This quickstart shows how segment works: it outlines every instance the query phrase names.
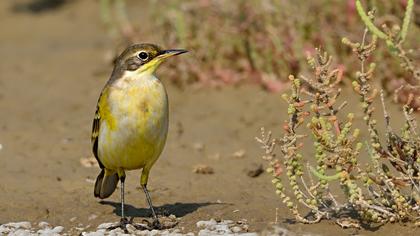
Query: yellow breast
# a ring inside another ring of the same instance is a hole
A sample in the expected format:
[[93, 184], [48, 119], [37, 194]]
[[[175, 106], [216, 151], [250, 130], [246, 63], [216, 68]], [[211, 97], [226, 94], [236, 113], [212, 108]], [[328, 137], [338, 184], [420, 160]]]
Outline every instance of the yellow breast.
[[164, 86], [157, 78], [152, 75], [137, 75], [127, 72], [122, 78], [112, 84], [103, 94], [100, 100], [99, 105], [101, 119], [98, 144], [98, 154], [101, 161], [107, 169], [115, 170], [122, 169], [126, 170], [142, 168], [155, 162], [163, 149], [166, 139], [168, 128], [168, 102], [166, 92]]

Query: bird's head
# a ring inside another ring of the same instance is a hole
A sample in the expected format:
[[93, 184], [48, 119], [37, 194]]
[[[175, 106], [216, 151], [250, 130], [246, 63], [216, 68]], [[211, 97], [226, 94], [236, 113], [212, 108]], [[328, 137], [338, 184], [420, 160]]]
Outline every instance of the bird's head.
[[186, 50], [178, 49], [163, 50], [156, 45], [152, 44], [148, 44], [135, 44], [129, 47], [117, 58], [115, 68], [122, 72], [125, 71], [130, 71], [138, 73], [142, 73], [153, 74], [159, 65], [168, 58], [177, 55], [188, 52]]

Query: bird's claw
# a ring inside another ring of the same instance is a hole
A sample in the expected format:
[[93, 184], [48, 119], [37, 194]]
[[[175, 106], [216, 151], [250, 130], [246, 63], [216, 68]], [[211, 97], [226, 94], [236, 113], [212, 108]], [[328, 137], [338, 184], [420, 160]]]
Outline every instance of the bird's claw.
[[149, 220], [143, 219], [143, 222], [146, 226], [147, 224], [148, 229], [151, 230], [155, 229], [158, 230], [164, 229], [164, 228], [161, 223], [160, 223], [158, 219], [154, 219], [151, 223]]
[[131, 225], [137, 230], [146, 230], [161, 229], [161, 227], [160, 223], [157, 219], [152, 223], [146, 220], [142, 220], [144, 224], [137, 224], [133, 223], [133, 218], [130, 219], [130, 220], [126, 218], [121, 218], [120, 222], [115, 225], [108, 227], [107, 230], [113, 230], [119, 228], [124, 231], [124, 233], [128, 234], [129, 232], [127, 228], [127, 225]]
[[157, 230], [163, 229], [163, 227], [161, 223], [160, 223], [158, 219], [154, 219], [154, 222], [153, 220], [152, 225], [153, 229], [159, 229]]
[[133, 223], [133, 219], [121, 218], [120, 222], [115, 225], [108, 227], [107, 230], [113, 230], [118, 228], [122, 229], [127, 235], [129, 232], [127, 228], [127, 225], [131, 225], [137, 230], [150, 230], [148, 231], [155, 230], [161, 230], [170, 228], [174, 227], [166, 226], [162, 225], [158, 219], [154, 219], [153, 221], [150, 221], [146, 219], [143, 219], [142, 224], [137, 224]]
[[127, 229], [127, 225], [130, 224], [132, 224], [132, 221], [131, 221], [126, 218], [121, 218], [120, 222], [113, 226], [108, 227], [107, 230], [113, 230], [119, 228], [123, 230], [125, 234], [129, 233]]

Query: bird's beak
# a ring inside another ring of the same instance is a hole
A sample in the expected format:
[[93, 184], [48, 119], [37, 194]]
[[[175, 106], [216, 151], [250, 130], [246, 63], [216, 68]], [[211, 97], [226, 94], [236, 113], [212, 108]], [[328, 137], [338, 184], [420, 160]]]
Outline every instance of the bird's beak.
[[150, 73], [154, 73], [154, 72], [160, 64], [168, 58], [177, 55], [182, 54], [188, 52], [187, 50], [179, 49], [172, 49], [170, 50], [166, 50], [160, 51], [159, 55], [157, 56], [149, 62], [142, 66], [138, 71], [140, 73], [145, 73], [143, 72]]
[[174, 56], [182, 54], [188, 52], [187, 50], [179, 49], [172, 49], [168, 50], [165, 50], [161, 51], [160, 55], [158, 56], [160, 59], [164, 59]]

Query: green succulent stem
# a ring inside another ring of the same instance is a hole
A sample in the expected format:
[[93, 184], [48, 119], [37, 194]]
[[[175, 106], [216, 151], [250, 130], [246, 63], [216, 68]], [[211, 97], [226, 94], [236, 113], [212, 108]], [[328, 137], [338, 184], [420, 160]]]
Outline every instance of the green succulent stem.
[[369, 17], [364, 10], [360, 0], [356, 0], [356, 8], [359, 15], [366, 26], [369, 30], [371, 32], [379, 38], [386, 40], [388, 40], [388, 36], [383, 32], [375, 26]]
[[413, 10], [414, 0], [408, 0], [407, 4], [404, 18], [401, 31], [400, 32], [400, 42], [403, 42], [405, 39], [407, 34], [411, 19], [412, 12]]
[[339, 172], [331, 176], [328, 176], [320, 173], [312, 167], [310, 167], [310, 171], [311, 171], [313, 175], [322, 180], [330, 181], [334, 181], [340, 179], [340, 177], [343, 175], [341, 174], [343, 173]]

